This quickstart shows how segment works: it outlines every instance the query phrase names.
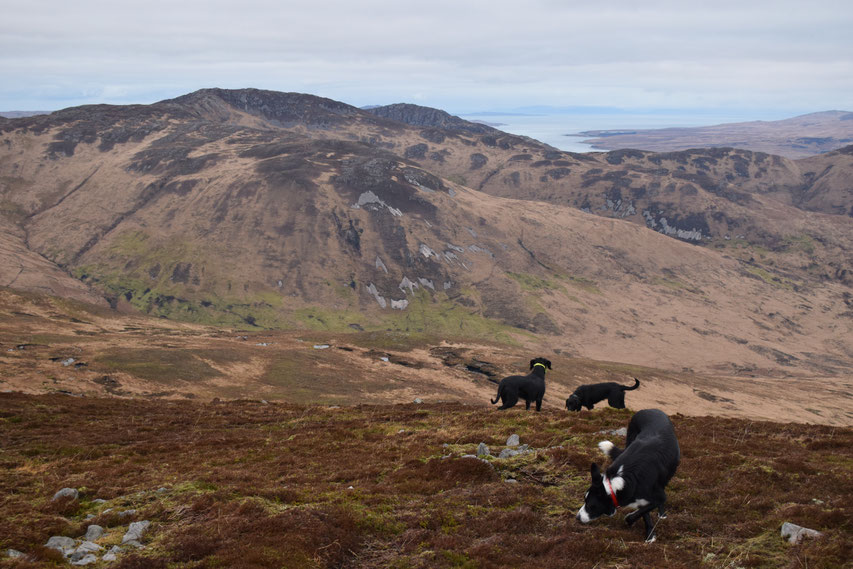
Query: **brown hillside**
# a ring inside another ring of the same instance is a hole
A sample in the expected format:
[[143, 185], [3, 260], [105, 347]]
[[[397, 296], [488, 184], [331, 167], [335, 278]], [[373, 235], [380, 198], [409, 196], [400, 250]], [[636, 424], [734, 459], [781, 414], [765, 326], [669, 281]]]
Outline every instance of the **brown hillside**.
[[[837, 174], [817, 176], [818, 165], [756, 153], [722, 149], [665, 154], [639, 152], [573, 155], [480, 125], [472, 130], [433, 112], [445, 126], [411, 125], [325, 99], [300, 94], [211, 89], [149, 106], [83, 107], [0, 123], [0, 201], [5, 222], [27, 250], [106, 295], [114, 306], [187, 321], [255, 329], [392, 330], [450, 338], [496, 339], [598, 359], [728, 376], [789, 377], [846, 377], [851, 363], [851, 217], [839, 214], [848, 155], [823, 157]], [[419, 112], [408, 106], [398, 118], [414, 122]], [[27, 285], [61, 294], [59, 286]]]

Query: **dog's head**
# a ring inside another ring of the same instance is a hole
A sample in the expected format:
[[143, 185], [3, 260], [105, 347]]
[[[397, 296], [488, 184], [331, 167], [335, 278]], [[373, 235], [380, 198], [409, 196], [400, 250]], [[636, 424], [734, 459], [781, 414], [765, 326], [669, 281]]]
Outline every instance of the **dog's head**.
[[569, 411], [581, 411], [581, 402], [579, 398], [576, 394], [572, 394], [566, 401], [566, 406]]
[[[583, 523], [588, 523], [603, 515], [613, 516], [616, 512], [616, 505], [604, 486], [604, 479], [597, 464], [593, 463], [591, 466], [591, 485], [586, 493], [584, 501], [584, 505], [577, 514], [576, 519]], [[624, 482], [620, 477], [614, 481], [610, 481], [612, 485], [615, 481], [615, 486], [610, 486], [614, 492], [621, 488]]]
[[532, 370], [536, 364], [540, 364], [544, 365], [547, 369], [551, 370], [551, 362], [547, 359], [542, 357], [538, 357], [530, 360], [530, 369]]

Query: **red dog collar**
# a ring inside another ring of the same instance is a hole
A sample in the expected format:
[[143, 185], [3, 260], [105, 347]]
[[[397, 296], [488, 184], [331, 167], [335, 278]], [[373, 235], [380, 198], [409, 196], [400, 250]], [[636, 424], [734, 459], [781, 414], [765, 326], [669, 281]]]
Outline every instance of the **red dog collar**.
[[617, 499], [616, 494], [606, 476], [604, 476], [603, 481], [605, 488], [611, 499], [615, 507], [619, 508], [618, 500]]

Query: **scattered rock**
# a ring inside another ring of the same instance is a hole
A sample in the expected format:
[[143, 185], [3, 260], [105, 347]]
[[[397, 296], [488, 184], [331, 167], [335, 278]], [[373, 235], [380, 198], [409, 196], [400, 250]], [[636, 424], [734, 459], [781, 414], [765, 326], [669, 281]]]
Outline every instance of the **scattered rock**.
[[114, 545], [109, 552], [105, 554], [102, 558], [103, 561], [113, 561], [117, 560], [117, 554], [124, 552], [122, 548], [116, 545]]
[[68, 488], [67, 487], [60, 490], [53, 496], [52, 501], [56, 501], [63, 498], [77, 499], [79, 495], [78, 489]]
[[317, 344], [312, 347], [315, 349], [319, 349], [317, 350], [323, 349], [327, 349], [331, 347], [329, 344]]
[[92, 553], [103, 549], [103, 547], [97, 544], [96, 544], [89, 540], [85, 540], [81, 545], [77, 547], [76, 552], [88, 553]]
[[490, 456], [490, 451], [488, 446], [483, 442], [481, 442], [478, 446], [476, 454], [479, 458], [480, 457]]
[[93, 524], [88, 526], [85, 536], [85, 540], [88, 542], [92, 542], [96, 541], [101, 538], [104, 534], [104, 528], [95, 524]]
[[141, 547], [141, 543], [139, 541], [151, 523], [145, 519], [145, 521], [135, 522], [131, 523], [128, 530], [122, 539], [122, 544], [129, 544]]
[[617, 437], [627, 437], [627, 428], [623, 427], [618, 429], [612, 430], [603, 430], [598, 432], [597, 434], [605, 435], [609, 435]]
[[509, 478], [505, 480], [506, 483], [515, 484], [519, 483], [518, 482], [517, 480], [510, 478]]
[[506, 446], [511, 447], [518, 446], [520, 443], [520, 439], [518, 435], [517, 434], [513, 434], [507, 439]]
[[498, 457], [500, 459], [510, 458], [518, 455], [521, 454], [518, 450], [510, 449], [511, 448], [507, 448], [503, 450], [502, 450]]
[[415, 398], [417, 399], [414, 399], [413, 403], [418, 404], [422, 404], [423, 402], [424, 401], [420, 398]]
[[20, 558], [24, 556], [25, 555], [21, 552], [17, 550], [13, 549], [8, 549], [7, 552], [7, 556], [10, 558]]
[[56, 549], [66, 555], [70, 555], [75, 550], [75, 541], [71, 538], [63, 536], [52, 536], [45, 545], [45, 547]]
[[786, 521], [782, 526], [781, 531], [781, 537], [788, 540], [789, 543], [794, 544], [798, 544], [804, 537], [816, 538], [824, 535], [819, 531], [803, 527]]
[[72, 557], [71, 564], [75, 566], [83, 566], [88, 565], [92, 563], [96, 563], [98, 560], [96, 556], [92, 554], [87, 554], [76, 560]]

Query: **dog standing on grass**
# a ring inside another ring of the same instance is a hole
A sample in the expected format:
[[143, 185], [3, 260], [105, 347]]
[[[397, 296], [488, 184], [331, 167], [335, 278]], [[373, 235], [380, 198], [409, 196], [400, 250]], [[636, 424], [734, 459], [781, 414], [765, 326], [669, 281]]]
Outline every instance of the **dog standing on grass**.
[[496, 398], [490, 402], [495, 405], [500, 399], [503, 403], [497, 410], [502, 410], [510, 408], [517, 404], [519, 398], [525, 399], [526, 409], [530, 409], [531, 402], [536, 402], [536, 412], [541, 411], [541, 405], [545, 390], [545, 371], [551, 369], [551, 362], [543, 357], [530, 360], [530, 372], [527, 376], [516, 375], [507, 377], [501, 380], [499, 384]]
[[655, 541], [655, 527], [651, 522], [650, 512], [657, 508], [659, 512], [659, 519], [665, 519], [666, 486], [675, 473], [681, 458], [679, 446], [672, 422], [665, 413], [656, 409], [647, 409], [636, 412], [628, 424], [625, 449], [620, 449], [609, 441], [601, 441], [597, 446], [614, 462], [602, 473], [596, 463], [591, 464], [591, 485], [584, 498], [584, 505], [577, 514], [576, 519], [585, 524], [603, 515], [613, 516], [619, 507], [636, 509], [624, 518], [629, 527], [641, 517], [645, 524], [646, 543]]
[[614, 382], [591, 384], [579, 386], [566, 401], [566, 406], [569, 411], [580, 411], [583, 406], [592, 411], [595, 404], [607, 398], [610, 407], [621, 409], [625, 409], [625, 391], [637, 389], [640, 385], [639, 379], [634, 378], [635, 384], [632, 386], [624, 386]]

